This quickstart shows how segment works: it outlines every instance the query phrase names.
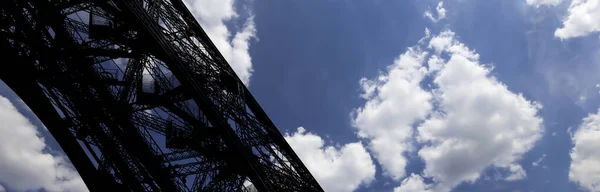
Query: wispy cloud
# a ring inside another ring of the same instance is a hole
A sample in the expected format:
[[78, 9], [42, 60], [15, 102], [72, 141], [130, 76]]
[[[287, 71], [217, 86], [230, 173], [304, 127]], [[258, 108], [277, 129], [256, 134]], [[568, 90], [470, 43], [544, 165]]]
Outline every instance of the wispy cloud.
[[535, 7], [544, 6], [554, 6], [560, 3], [563, 0], [526, 0], [526, 2], [528, 5], [537, 6]]
[[546, 156], [546, 154], [543, 154], [539, 159], [534, 162], [532, 162], [532, 165], [535, 167], [539, 166], [540, 164]]
[[432, 21], [434, 22], [434, 23], [446, 18], [446, 10], [443, 6], [443, 2], [439, 2], [437, 6], [436, 7], [435, 12], [436, 10], [437, 17], [434, 17], [434, 12], [433, 14], [431, 10], [427, 10], [424, 14], [424, 16], [428, 18]]

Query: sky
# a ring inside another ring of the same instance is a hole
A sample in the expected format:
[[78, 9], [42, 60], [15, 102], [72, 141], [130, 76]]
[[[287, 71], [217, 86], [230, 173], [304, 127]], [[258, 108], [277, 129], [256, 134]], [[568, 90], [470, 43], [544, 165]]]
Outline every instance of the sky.
[[[363, 1], [341, 0], [188, 0], [187, 5], [218, 48], [258, 101], [317, 180], [326, 191], [341, 192], [353, 191], [436, 192], [461, 191], [600, 191], [600, 76], [596, 75], [600, 69], [600, 0], [413, 0], [393, 1], [381, 0]], [[27, 106], [6, 85], [0, 84], [0, 191], [85, 191], [86, 187], [56, 142]]]

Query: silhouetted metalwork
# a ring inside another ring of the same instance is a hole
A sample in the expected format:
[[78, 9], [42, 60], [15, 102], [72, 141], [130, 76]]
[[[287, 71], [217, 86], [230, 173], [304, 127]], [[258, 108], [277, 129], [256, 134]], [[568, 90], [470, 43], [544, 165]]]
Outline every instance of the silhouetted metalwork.
[[253, 97], [221, 55], [181, 0], [0, 0], [0, 44], [3, 58], [0, 70], [0, 78], [18, 94], [46, 126], [66, 153], [91, 191], [102, 191], [113, 189], [119, 191], [250, 191], [254, 187], [260, 191], [323, 191], [318, 184]]

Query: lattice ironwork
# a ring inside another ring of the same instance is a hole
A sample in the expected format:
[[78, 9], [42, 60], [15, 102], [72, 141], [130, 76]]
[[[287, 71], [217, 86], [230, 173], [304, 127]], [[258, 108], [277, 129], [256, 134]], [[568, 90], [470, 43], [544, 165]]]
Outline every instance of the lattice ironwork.
[[0, 45], [4, 55], [0, 78], [20, 96], [47, 127], [69, 157], [91, 191], [103, 191], [107, 188], [130, 191], [252, 191], [254, 186], [259, 191], [323, 191], [318, 184], [213, 44], [181, 0], [2, 0], [0, 4]]

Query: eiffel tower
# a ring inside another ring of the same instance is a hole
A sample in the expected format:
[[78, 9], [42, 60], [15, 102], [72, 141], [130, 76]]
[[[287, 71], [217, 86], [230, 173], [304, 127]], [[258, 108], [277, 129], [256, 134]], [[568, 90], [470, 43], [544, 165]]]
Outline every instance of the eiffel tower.
[[0, 0], [0, 47], [3, 57], [0, 72], [0, 77], [32, 110], [48, 129], [68, 156], [90, 191], [324, 191], [319, 185], [254, 98], [223, 57], [181, 0]]

